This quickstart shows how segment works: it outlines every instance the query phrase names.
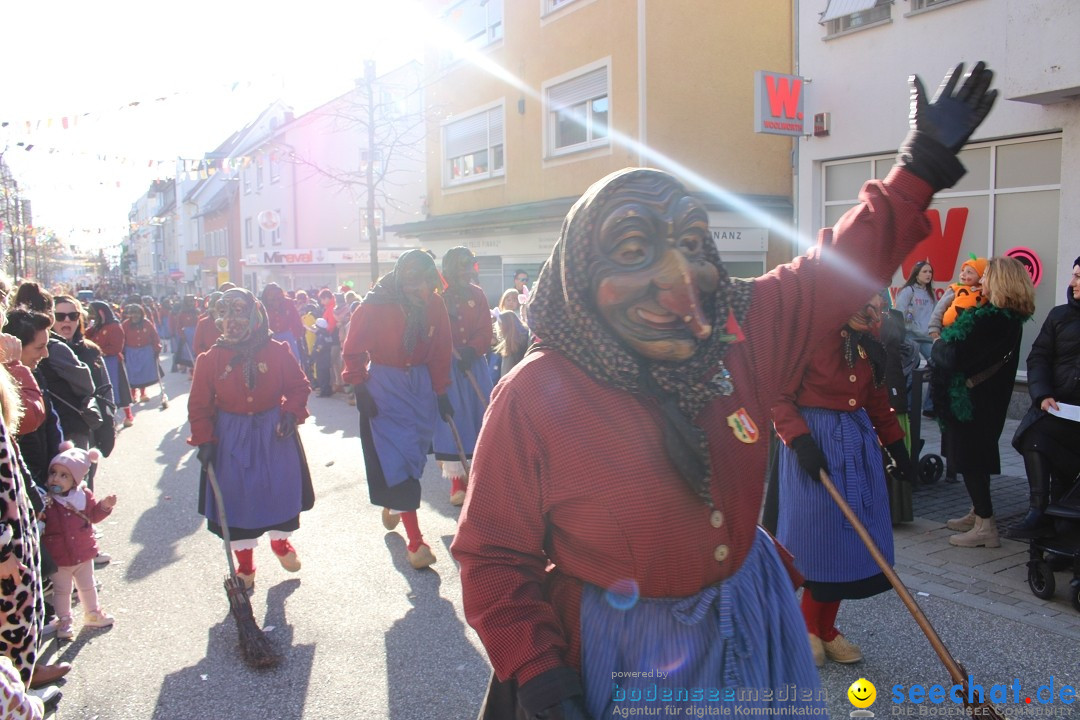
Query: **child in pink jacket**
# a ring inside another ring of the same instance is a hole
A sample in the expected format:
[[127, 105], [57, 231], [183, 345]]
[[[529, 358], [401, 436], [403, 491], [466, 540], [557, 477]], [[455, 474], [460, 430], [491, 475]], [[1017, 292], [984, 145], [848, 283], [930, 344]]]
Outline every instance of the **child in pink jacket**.
[[45, 511], [45, 529], [41, 540], [59, 567], [52, 577], [55, 609], [58, 619], [57, 638], [73, 638], [71, 610], [72, 583], [77, 588], [84, 613], [83, 627], [99, 628], [111, 626], [115, 619], [101, 609], [95, 585], [93, 561], [99, 552], [92, 526], [108, 516], [116, 502], [116, 495], [109, 495], [98, 502], [83, 481], [90, 467], [100, 459], [100, 453], [95, 449], [85, 451], [74, 447], [72, 443], [66, 442], [59, 447], [61, 451], [50, 463], [48, 483], [49, 496]]

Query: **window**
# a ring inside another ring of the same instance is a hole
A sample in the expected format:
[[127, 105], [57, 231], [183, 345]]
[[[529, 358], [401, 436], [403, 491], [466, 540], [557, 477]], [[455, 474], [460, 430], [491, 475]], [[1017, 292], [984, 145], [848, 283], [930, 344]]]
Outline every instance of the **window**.
[[891, 19], [891, 8], [893, 0], [830, 0], [829, 4], [822, 16], [820, 22], [826, 25], [826, 35], [830, 36], [858, 29]]
[[444, 185], [450, 185], [504, 175], [503, 105], [450, 122], [443, 127], [444, 172]]
[[280, 179], [280, 162], [278, 161], [276, 152], [271, 152], [269, 156], [269, 167], [270, 183], [272, 184], [277, 183]]
[[252, 218], [245, 218], [244, 225], [244, 239], [246, 248], [253, 248]]
[[[462, 0], [450, 8], [444, 16], [444, 21], [468, 48], [480, 49], [503, 38], [503, 0]], [[446, 50], [441, 58], [442, 65], [450, 64], [461, 58], [461, 53], [451, 50]]]
[[964, 1], [962, 0], [911, 0], [911, 11], [918, 11], [927, 9], [942, 5], [951, 4]]
[[545, 90], [548, 110], [548, 155], [557, 155], [607, 145], [609, 132], [608, 68], [604, 66], [590, 71], [573, 79], [550, 86]]
[[[278, 223], [270, 233], [271, 246], [279, 246], [281, 243], [281, 234], [280, 219]], [[280, 209], [276, 209], [275, 212], [277, 217], [281, 218], [281, 213]]]
[[260, 190], [263, 188], [264, 180], [263, 172], [264, 166], [264, 161], [261, 155], [256, 161], [256, 190]]
[[250, 194], [251, 190], [251, 182], [250, 169], [246, 164], [242, 171], [243, 180], [244, 194]]
[[544, 0], [544, 9], [545, 13], [549, 13], [568, 5], [576, 0]]
[[260, 223], [257, 231], [258, 237], [258, 247], [263, 248], [265, 245], [265, 233], [263, 228]]

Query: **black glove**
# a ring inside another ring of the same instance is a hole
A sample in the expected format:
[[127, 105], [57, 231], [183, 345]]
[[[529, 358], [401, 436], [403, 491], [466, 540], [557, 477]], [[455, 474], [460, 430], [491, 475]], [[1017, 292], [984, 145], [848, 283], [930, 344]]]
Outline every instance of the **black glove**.
[[909, 76], [910, 94], [910, 106], [909, 119], [911, 131], [900, 148], [899, 163], [926, 181], [936, 190], [951, 187], [965, 173], [964, 169], [955, 156], [988, 114], [997, 96], [997, 90], [988, 90], [994, 74], [980, 60], [965, 77], [957, 91], [963, 69], [962, 63], [947, 74], [932, 101], [928, 101], [921, 79], [916, 75]]
[[912, 465], [909, 453], [903, 440], [899, 440], [889, 444], [885, 448], [889, 455], [900, 479], [906, 481], [911, 478]]
[[814, 482], [820, 482], [820, 470], [828, 471], [826, 458], [821, 450], [810, 434], [805, 434], [795, 438], [791, 441], [790, 446], [796, 454], [799, 464]]
[[370, 420], [378, 415], [378, 409], [374, 400], [364, 383], [354, 385], [354, 391], [357, 409], [361, 416]]
[[577, 672], [567, 667], [559, 667], [542, 673], [521, 686], [518, 691], [518, 702], [529, 720], [593, 720], [585, 706], [583, 692]]
[[277, 425], [276, 431], [279, 438], [284, 438], [294, 435], [296, 431], [297, 419], [293, 413], [287, 411], [283, 411], [280, 419]]
[[211, 463], [214, 462], [216, 455], [216, 444], [208, 442], [199, 445], [197, 451], [197, 458], [204, 469]]
[[472, 346], [466, 346], [458, 350], [458, 357], [457, 362], [459, 369], [463, 372], [470, 371], [474, 362], [478, 356], [477, 352]]
[[438, 407], [439, 413], [443, 420], [449, 421], [450, 419], [454, 417], [454, 410], [448, 397], [445, 393], [437, 396]]

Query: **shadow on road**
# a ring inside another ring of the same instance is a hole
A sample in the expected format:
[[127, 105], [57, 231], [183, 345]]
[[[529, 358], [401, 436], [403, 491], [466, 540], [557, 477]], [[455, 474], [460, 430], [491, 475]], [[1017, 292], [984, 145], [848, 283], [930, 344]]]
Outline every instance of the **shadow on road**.
[[[231, 614], [209, 629], [206, 656], [195, 665], [167, 675], [163, 681], [153, 716], [153, 720], [179, 720], [230, 717], [261, 717], [276, 720], [302, 720], [315, 651], [315, 645], [292, 646], [293, 630], [285, 615], [285, 601], [300, 585], [300, 579], [291, 579], [271, 587], [267, 592], [265, 617], [261, 628], [273, 627], [266, 635], [276, 651], [282, 655], [282, 663], [274, 669], [256, 670], [245, 666], [239, 646], [236, 626]], [[227, 608], [227, 601], [223, 590], [221, 602]]]
[[[385, 540], [393, 566], [409, 583], [408, 600], [413, 604], [403, 617], [396, 621], [385, 635], [388, 691], [387, 717], [391, 720], [414, 720], [419, 717], [438, 717], [444, 720], [475, 718], [487, 679], [487, 662], [465, 636], [465, 629], [450, 600], [440, 596], [441, 577], [435, 569], [416, 571], [407, 561], [405, 540], [398, 533], [388, 533]], [[447, 552], [438, 555], [438, 563], [453, 563]], [[430, 713], [438, 707], [436, 716]]]
[[192, 450], [183, 441], [185, 426], [168, 431], [159, 444], [157, 464], [164, 467], [158, 482], [159, 494], [157, 503], [142, 514], [132, 529], [131, 541], [142, 547], [127, 565], [125, 576], [128, 581], [142, 579], [179, 560], [178, 547], [180, 541], [196, 532], [202, 524], [202, 516], [196, 511], [198, 466], [193, 457], [181, 467], [181, 462]]

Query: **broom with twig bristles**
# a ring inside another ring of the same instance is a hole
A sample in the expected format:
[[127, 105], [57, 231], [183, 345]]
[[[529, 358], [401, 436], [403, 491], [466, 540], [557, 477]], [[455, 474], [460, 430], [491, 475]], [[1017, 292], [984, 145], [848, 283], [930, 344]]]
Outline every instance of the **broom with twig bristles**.
[[[823, 486], [856, 532], [927, 638], [955, 683], [963, 688], [965, 698], [969, 697], [968, 692], [968, 673], [953, 657], [917, 603], [883, 555], [865, 527], [832, 482], [826, 470], [820, 470], [820, 479]], [[990, 703], [970, 702], [965, 699], [964, 706], [973, 718], [985, 718], [989, 720], [1005, 720]]]
[[262, 668], [276, 666], [281, 659], [255, 621], [252, 608], [243, 582], [236, 574], [231, 548], [230, 535], [222, 495], [216, 479], [216, 474], [212, 462], [206, 465], [206, 475], [214, 497], [228, 564], [229, 573], [224, 582], [231, 613], [237, 626], [240, 647], [246, 663], [253, 667]]

